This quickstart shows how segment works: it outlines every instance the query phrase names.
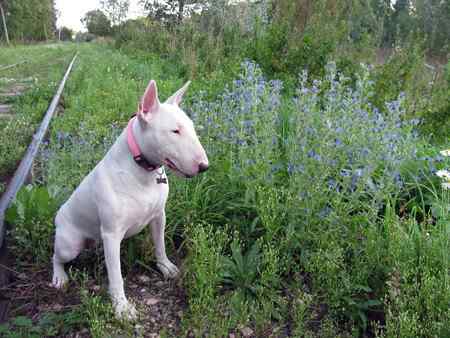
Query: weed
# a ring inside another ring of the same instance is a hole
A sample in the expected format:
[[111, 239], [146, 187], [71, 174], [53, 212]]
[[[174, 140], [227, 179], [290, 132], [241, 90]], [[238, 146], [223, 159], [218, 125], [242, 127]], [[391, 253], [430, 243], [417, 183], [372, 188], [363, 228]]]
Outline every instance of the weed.
[[52, 252], [52, 245], [51, 241], [54, 231], [53, 220], [57, 207], [55, 200], [51, 197], [46, 187], [39, 186], [27, 185], [19, 191], [16, 198], [6, 214], [6, 221], [14, 226], [11, 233], [15, 241], [14, 246], [20, 248], [16, 251], [22, 256], [31, 256], [35, 262], [47, 262]]

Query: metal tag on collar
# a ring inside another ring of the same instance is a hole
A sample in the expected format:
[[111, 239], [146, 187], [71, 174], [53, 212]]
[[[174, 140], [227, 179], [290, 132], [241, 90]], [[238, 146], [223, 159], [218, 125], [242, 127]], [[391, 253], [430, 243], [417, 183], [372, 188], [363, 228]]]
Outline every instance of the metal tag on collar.
[[158, 172], [159, 177], [156, 178], [157, 185], [158, 184], [167, 184], [167, 178], [162, 176], [166, 173], [165, 172], [164, 168], [162, 168], [161, 172]]

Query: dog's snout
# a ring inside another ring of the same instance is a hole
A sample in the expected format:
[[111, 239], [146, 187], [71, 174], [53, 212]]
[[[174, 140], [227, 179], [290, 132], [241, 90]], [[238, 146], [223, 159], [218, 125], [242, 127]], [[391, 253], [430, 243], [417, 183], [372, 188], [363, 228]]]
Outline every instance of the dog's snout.
[[198, 168], [199, 173], [200, 173], [204, 172], [208, 170], [209, 166], [207, 163], [203, 163], [203, 162], [199, 164], [199, 170]]

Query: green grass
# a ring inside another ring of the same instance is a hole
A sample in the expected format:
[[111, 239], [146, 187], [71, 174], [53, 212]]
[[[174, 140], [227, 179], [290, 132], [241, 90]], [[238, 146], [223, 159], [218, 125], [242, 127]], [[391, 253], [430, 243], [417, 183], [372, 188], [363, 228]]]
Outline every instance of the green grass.
[[28, 62], [0, 72], [0, 91], [5, 92], [15, 91], [18, 85], [25, 87], [23, 94], [19, 96], [0, 99], [4, 103], [11, 104], [14, 116], [10, 119], [4, 118], [0, 119], [0, 163], [0, 179], [11, 174], [26, 150], [32, 136], [44, 115], [68, 64], [74, 52], [74, 45], [57, 44], [53, 45], [20, 46], [12, 47], [0, 47], [0, 58], [2, 66], [14, 64], [23, 61]]
[[[171, 177], [171, 193], [167, 208], [167, 241], [169, 256], [183, 257], [183, 280], [188, 304], [180, 329], [180, 335], [221, 337], [250, 328], [255, 336], [288, 334], [292, 336], [319, 337], [443, 337], [448, 335], [450, 290], [449, 277], [449, 193], [441, 190], [428, 165], [446, 166], [450, 163], [424, 160], [419, 157], [434, 157], [440, 148], [432, 147], [421, 138], [413, 139], [409, 126], [402, 130], [400, 148], [387, 152], [388, 143], [367, 141], [380, 135], [366, 127], [363, 119], [358, 125], [356, 110], [336, 108], [330, 91], [331, 81], [324, 78], [319, 100], [315, 101], [308, 96], [294, 103], [290, 96], [277, 96], [272, 84], [265, 82], [261, 90], [258, 69], [253, 75], [248, 69], [240, 75], [241, 84], [229, 81], [224, 74], [217, 76], [214, 87], [209, 89], [206, 78], [200, 79], [187, 96], [187, 110], [197, 113], [197, 123], [203, 127], [199, 134], [212, 164], [209, 172], [190, 181]], [[103, 45], [77, 45], [80, 55], [65, 91], [65, 111], [52, 122], [49, 144], [41, 154], [42, 188], [35, 188], [19, 198], [21, 214], [12, 215], [16, 228], [11, 234], [16, 244], [14, 250], [20, 260], [32, 258], [34, 264], [47, 268], [51, 253], [53, 234], [52, 214], [103, 156], [127, 122], [149, 80], [156, 79], [162, 101], [186, 80], [179, 66], [157, 56], [118, 51]], [[108, 297], [90, 297], [80, 281], [80, 306], [78, 311], [93, 336], [107, 336], [119, 330], [131, 334], [132, 329], [112, 320]], [[348, 165], [349, 149], [359, 154], [360, 147], [370, 146], [370, 159], [355, 158], [356, 164], [350, 170], [369, 165], [371, 171], [368, 177], [380, 186], [378, 193], [369, 193], [366, 186], [317, 159], [329, 158], [342, 165]], [[125, 273], [138, 262], [148, 266], [153, 259], [146, 229], [143, 233], [127, 241], [121, 246]], [[326, 125], [344, 121], [355, 128], [340, 141], [350, 148], [334, 149], [337, 132]], [[399, 188], [390, 174], [400, 170], [405, 184]], [[225, 138], [234, 133], [250, 147], [240, 146]], [[248, 88], [254, 94], [262, 90], [259, 100], [242, 95]], [[278, 163], [284, 169], [291, 162], [304, 168], [273, 170]], [[249, 121], [255, 121], [253, 132], [246, 132], [244, 126]], [[343, 81], [338, 98], [344, 100], [347, 87]], [[394, 119], [385, 118], [393, 133], [397, 131]], [[357, 101], [358, 108], [370, 110], [365, 100]], [[329, 178], [334, 178], [339, 189], [329, 189]], [[417, 147], [420, 156], [411, 157], [410, 149]], [[279, 98], [281, 102], [273, 109], [271, 98]], [[385, 153], [394, 154], [394, 160], [384, 160]], [[44, 203], [48, 212], [38, 211]], [[221, 92], [240, 94], [217, 96]], [[106, 278], [102, 269], [97, 278]], [[73, 316], [73, 312], [66, 312], [63, 316]], [[308, 145], [302, 148], [300, 141]]]

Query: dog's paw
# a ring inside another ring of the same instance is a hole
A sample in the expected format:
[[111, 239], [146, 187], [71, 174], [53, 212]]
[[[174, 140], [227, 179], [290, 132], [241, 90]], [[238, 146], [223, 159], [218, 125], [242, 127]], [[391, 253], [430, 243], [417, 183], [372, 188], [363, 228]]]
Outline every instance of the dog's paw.
[[52, 287], [59, 289], [62, 289], [67, 284], [68, 280], [68, 276], [64, 271], [60, 271], [58, 272], [54, 272], [52, 280]]
[[162, 274], [163, 274], [164, 278], [175, 278], [179, 274], [179, 270], [173, 263], [168, 260], [167, 261], [161, 262], [157, 262], [157, 265]]
[[122, 320], [133, 321], [137, 319], [137, 311], [134, 305], [129, 302], [126, 300], [122, 301], [121, 301], [114, 303], [114, 305], [115, 315], [117, 319]]

